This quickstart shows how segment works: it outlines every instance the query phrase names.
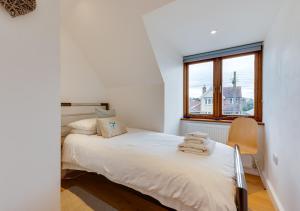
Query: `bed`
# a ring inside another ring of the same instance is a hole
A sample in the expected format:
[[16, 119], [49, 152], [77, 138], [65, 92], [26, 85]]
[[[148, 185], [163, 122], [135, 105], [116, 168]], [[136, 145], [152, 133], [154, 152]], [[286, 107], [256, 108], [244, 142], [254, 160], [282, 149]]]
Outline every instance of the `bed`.
[[238, 147], [232, 148], [218, 142], [210, 156], [202, 156], [185, 153], [177, 151], [177, 145], [183, 141], [183, 137], [149, 131], [133, 128], [128, 128], [128, 133], [108, 139], [95, 135], [69, 134], [65, 139], [62, 152], [62, 168], [70, 170], [81, 170], [89, 172], [94, 172], [102, 175], [114, 182], [126, 186], [156, 199], [166, 206], [178, 210], [188, 211], [201, 210], [220, 211], [247, 210], [247, 190], [241, 163]]

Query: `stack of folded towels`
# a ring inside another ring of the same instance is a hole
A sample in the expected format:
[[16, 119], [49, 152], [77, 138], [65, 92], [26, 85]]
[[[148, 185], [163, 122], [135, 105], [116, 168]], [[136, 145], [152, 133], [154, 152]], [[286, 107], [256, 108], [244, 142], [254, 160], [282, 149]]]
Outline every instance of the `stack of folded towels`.
[[186, 135], [184, 139], [184, 142], [178, 145], [178, 150], [184, 152], [191, 153], [199, 155], [209, 155], [213, 150], [215, 146], [215, 142], [211, 140], [208, 138], [208, 134], [200, 132], [194, 132]]

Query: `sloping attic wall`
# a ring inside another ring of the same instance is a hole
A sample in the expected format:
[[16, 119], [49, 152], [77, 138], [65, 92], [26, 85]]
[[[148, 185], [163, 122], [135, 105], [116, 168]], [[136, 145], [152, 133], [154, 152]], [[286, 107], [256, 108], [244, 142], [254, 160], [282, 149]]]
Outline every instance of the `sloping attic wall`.
[[61, 36], [60, 34], [61, 44], [60, 61], [61, 61], [60, 84], [60, 93], [62, 102], [103, 102], [107, 100], [106, 93], [105, 89], [99, 77], [83, 55], [81, 51], [73, 40], [69, 33], [65, 30], [61, 28]]
[[152, 43], [152, 46], [155, 53], [156, 59], [159, 65], [160, 69], [164, 82], [164, 94], [165, 92], [164, 101], [164, 132], [171, 134], [179, 134], [179, 128], [180, 119], [183, 115], [183, 102], [182, 98], [183, 94], [183, 76], [182, 72], [183, 70], [182, 57], [178, 50], [172, 46], [168, 45], [168, 41], [163, 39], [159, 37], [159, 33], [156, 33], [155, 26], [150, 20], [149, 23], [145, 17], [145, 24], [147, 27], [147, 32]]
[[69, 33], [84, 55], [91, 66], [97, 73], [106, 90], [108, 100], [117, 111], [119, 117], [132, 127], [137, 127], [159, 131], [163, 131], [164, 95], [164, 87], [162, 78], [143, 24], [142, 15], [159, 7], [171, 1], [169, 0], [159, 0], [151, 1], [129, 0], [124, 1], [112, 0], [62, 0], [62, 23], [64, 30]]
[[[178, 127], [182, 113], [183, 98], [182, 91], [183, 84], [182, 77], [183, 73], [182, 60], [182, 56], [241, 45], [264, 40], [270, 26], [280, 7], [280, 0], [254, 0], [250, 1], [230, 0], [212, 0], [208, 1], [202, 0], [177, 0], [144, 16], [144, 23], [163, 77], [165, 88], [165, 123], [165, 131], [169, 133], [178, 133]], [[218, 32], [214, 37], [210, 33], [211, 30], [218, 30]]]

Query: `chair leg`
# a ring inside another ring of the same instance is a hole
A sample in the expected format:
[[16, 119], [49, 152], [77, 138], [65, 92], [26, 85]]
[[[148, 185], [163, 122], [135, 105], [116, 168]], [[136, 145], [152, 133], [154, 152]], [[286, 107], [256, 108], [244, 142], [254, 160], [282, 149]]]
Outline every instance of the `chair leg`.
[[256, 167], [258, 171], [258, 173], [261, 179], [264, 189], [266, 190], [266, 187], [265, 182], [262, 176], [259, 166], [257, 162], [257, 160], [256, 160], [254, 155], [252, 155], [252, 157], [255, 163]]

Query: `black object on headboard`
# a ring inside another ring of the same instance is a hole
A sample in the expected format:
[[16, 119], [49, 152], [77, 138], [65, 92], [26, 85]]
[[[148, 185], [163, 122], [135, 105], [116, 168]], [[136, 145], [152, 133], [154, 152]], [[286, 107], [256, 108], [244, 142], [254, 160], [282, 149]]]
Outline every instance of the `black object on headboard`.
[[61, 107], [69, 107], [73, 105], [70, 103], [61, 103]]
[[106, 111], [107, 110], [111, 109], [109, 107], [109, 103], [100, 103], [100, 105], [105, 107]]
[[61, 107], [65, 107], [78, 106], [101, 106], [105, 107], [106, 110], [109, 110], [110, 106], [109, 107], [109, 103], [76, 103], [62, 102], [61, 105]]

